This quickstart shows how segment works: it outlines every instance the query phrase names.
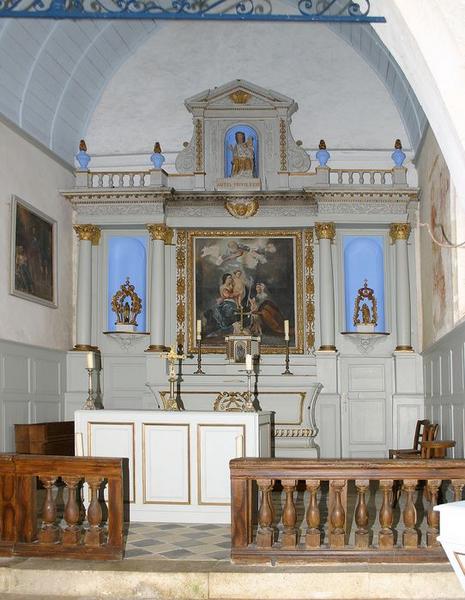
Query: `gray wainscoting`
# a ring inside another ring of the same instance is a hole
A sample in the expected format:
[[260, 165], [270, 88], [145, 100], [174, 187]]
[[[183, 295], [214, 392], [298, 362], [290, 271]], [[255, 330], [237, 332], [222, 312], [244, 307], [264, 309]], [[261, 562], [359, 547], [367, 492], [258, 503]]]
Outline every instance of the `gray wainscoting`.
[[14, 423], [31, 423], [57, 421], [62, 420], [64, 413], [64, 397], [66, 370], [66, 352], [53, 350], [4, 340], [0, 340], [0, 451], [14, 451]]
[[465, 418], [465, 321], [439, 340], [423, 354], [426, 417], [440, 424], [439, 437], [443, 439], [454, 439], [457, 447], [448, 455], [458, 458], [464, 458]]

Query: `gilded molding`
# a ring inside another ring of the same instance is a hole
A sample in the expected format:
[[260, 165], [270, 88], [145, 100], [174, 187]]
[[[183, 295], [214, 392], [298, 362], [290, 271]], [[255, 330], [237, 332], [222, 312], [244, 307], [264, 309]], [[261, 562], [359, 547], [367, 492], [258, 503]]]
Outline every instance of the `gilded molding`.
[[196, 160], [196, 169], [195, 167], [196, 172], [202, 172], [204, 163], [203, 152], [203, 125], [201, 119], [196, 119], [195, 124], [195, 138]]
[[408, 240], [411, 230], [411, 225], [408, 223], [394, 223], [390, 225], [390, 231], [389, 233], [393, 244], [396, 240]]
[[186, 269], [187, 247], [187, 235], [186, 230], [178, 230], [176, 244], [176, 334], [177, 344], [184, 346], [185, 338], [186, 306], [187, 287], [186, 284]]
[[316, 235], [318, 240], [325, 239], [334, 240], [336, 233], [335, 227], [335, 223], [331, 222], [327, 223], [316, 223], [315, 226]]
[[162, 241], [166, 244], [171, 244], [173, 236], [173, 230], [163, 224], [148, 224], [147, 228], [150, 234], [152, 240], [158, 240]]
[[257, 198], [249, 199], [245, 198], [243, 199], [239, 199], [225, 200], [224, 206], [228, 213], [233, 217], [242, 219], [249, 218], [255, 215], [259, 208], [259, 203]]
[[287, 171], [287, 128], [285, 119], [280, 119], [280, 171]]
[[304, 282], [305, 304], [306, 328], [306, 351], [309, 353], [313, 351], [315, 342], [315, 331], [314, 327], [315, 315], [314, 294], [315, 290], [313, 272], [314, 266], [313, 229], [308, 229], [304, 231]]
[[86, 240], [91, 241], [92, 245], [98, 245], [100, 240], [101, 230], [98, 226], [90, 224], [84, 224], [80, 225], [74, 225], [73, 227], [80, 241]]

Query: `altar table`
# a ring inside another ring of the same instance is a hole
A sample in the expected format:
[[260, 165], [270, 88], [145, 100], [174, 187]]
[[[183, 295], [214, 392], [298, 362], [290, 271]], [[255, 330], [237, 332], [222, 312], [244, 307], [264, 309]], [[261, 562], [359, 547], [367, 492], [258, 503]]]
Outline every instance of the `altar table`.
[[229, 460], [240, 456], [255, 457], [271, 457], [271, 413], [193, 411], [173, 412], [141, 410], [102, 410], [98, 411], [80, 410], [75, 412], [76, 454], [106, 457], [127, 457], [129, 461], [129, 477], [130, 513], [131, 521], [230, 523], [230, 495]]

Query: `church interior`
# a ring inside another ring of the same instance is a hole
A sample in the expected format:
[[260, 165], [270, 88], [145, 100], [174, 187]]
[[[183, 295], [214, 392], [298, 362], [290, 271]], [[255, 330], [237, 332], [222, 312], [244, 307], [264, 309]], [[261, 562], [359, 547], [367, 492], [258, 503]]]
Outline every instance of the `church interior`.
[[[464, 598], [465, 458], [465, 78], [464, 0], [376, 0], [356, 5], [384, 18], [375, 23], [333, 17], [352, 13], [354, 2], [326, 2], [331, 18], [307, 22], [259, 19], [23, 18], [0, 14], [0, 292], [3, 313], [0, 345], [0, 558], [0, 597], [43, 597], [211, 598]], [[48, 590], [33, 583], [54, 559], [75, 573], [68, 588], [57, 580]], [[113, 590], [100, 560], [116, 560]], [[293, 12], [300, 3], [275, 0], [267, 5]], [[93, 575], [91, 583], [76, 566], [82, 558]], [[229, 2], [225, 15], [242, 10], [247, 3]], [[160, 566], [129, 569], [135, 559]], [[345, 583], [327, 583], [339, 567]], [[392, 585], [381, 577], [387, 562]]]

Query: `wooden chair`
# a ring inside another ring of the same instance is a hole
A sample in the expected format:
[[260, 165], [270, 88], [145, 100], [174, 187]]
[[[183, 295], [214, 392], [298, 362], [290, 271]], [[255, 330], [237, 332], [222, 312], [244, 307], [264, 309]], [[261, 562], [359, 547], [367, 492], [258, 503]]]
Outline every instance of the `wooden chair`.
[[436, 431], [429, 431], [431, 424], [428, 419], [417, 420], [412, 448], [408, 449], [389, 449], [389, 459], [396, 459], [421, 457], [422, 442], [426, 440], [434, 440], [434, 438], [429, 437], [435, 433], [437, 436], [437, 424], [436, 427]]
[[426, 440], [422, 442], [421, 457], [427, 459], [441, 459], [446, 458], [447, 453], [447, 449], [455, 447], [456, 443], [454, 440], [438, 440], [434, 439], [432, 440]]

